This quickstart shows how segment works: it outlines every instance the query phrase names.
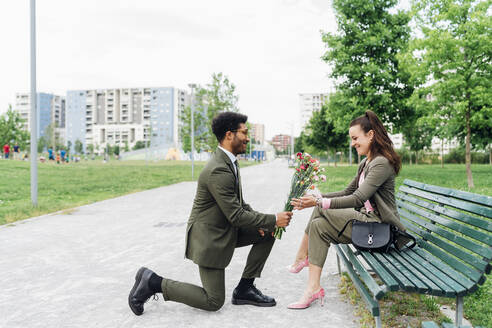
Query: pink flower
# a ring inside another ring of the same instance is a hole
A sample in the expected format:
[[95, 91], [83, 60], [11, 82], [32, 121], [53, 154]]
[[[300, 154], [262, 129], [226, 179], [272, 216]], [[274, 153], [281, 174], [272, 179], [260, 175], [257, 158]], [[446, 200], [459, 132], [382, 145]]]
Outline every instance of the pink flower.
[[311, 164], [312, 163], [315, 163], [317, 161], [313, 159], [310, 159]]
[[295, 171], [300, 172], [300, 169], [298, 168], [295, 169], [297, 170]]
[[305, 170], [307, 168], [303, 165], [301, 165], [300, 168], [301, 170]]
[[319, 177], [316, 175], [314, 175], [313, 178], [314, 181], [319, 181]]
[[321, 175], [320, 177], [322, 182], [325, 182], [326, 180], [326, 176], [325, 175]]

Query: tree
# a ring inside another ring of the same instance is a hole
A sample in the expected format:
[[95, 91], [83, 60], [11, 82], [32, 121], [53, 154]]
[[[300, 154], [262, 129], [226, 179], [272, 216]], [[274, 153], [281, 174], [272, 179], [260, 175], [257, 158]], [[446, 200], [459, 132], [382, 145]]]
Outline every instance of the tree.
[[74, 148], [76, 153], [81, 154], [83, 154], [84, 150], [83, 149], [83, 144], [78, 138], [75, 142]]
[[87, 149], [88, 153], [92, 155], [94, 152], [94, 146], [93, 144], [89, 144], [87, 147]]
[[119, 145], [115, 145], [113, 148], [113, 151], [114, 155], [119, 156], [120, 152], [120, 147]]
[[[238, 112], [239, 110], [237, 105], [238, 97], [235, 92], [236, 88], [229, 78], [221, 73], [214, 73], [212, 76], [212, 82], [204, 87], [198, 87], [194, 95], [194, 146], [196, 151], [210, 151], [216, 148], [218, 143], [216, 138], [211, 129], [211, 124], [214, 117], [221, 112], [230, 111]], [[191, 151], [191, 109], [188, 105], [184, 110], [181, 116], [180, 135], [183, 142], [183, 150], [186, 152]]]
[[457, 0], [420, 0], [413, 3], [417, 25], [422, 35], [413, 41], [415, 60], [425, 74], [426, 80], [425, 92], [431, 96], [429, 101], [433, 103], [434, 114], [452, 131], [464, 136], [467, 179], [469, 188], [474, 188], [471, 166], [471, 153], [472, 137], [484, 114], [490, 112], [490, 100], [492, 96], [491, 86], [492, 38], [492, 18], [489, 14], [491, 1]]
[[126, 139], [124, 143], [124, 147], [123, 151], [125, 152], [128, 152], [129, 150], [129, 144], [127, 140]]
[[[207, 126], [208, 122], [206, 111], [207, 111], [207, 107], [206, 98], [207, 90], [199, 86], [195, 91], [193, 100], [194, 104], [194, 147], [195, 151], [200, 152], [209, 149], [207, 141], [210, 128]], [[181, 116], [181, 124], [180, 133], [183, 144], [183, 149], [186, 153], [191, 151], [191, 106], [186, 106]]]
[[400, 69], [400, 64], [397, 54], [406, 49], [410, 35], [410, 30], [409, 26], [410, 16], [407, 12], [401, 11], [394, 12], [393, 7], [397, 4], [398, 0], [333, 0], [338, 26], [338, 34], [322, 33], [322, 39], [328, 49], [322, 58], [332, 66], [331, 77], [337, 80], [337, 93], [332, 112], [336, 129], [346, 131], [348, 125], [353, 118], [362, 114], [369, 109], [373, 110], [385, 124], [399, 131], [413, 115], [413, 110], [407, 106], [406, 100], [412, 93], [414, 88], [410, 80], [410, 75], [405, 71]]
[[[335, 154], [347, 144], [347, 135], [346, 130], [342, 133], [336, 131], [332, 117], [328, 114], [327, 105], [323, 105], [321, 110], [318, 112], [314, 112], [310, 120], [306, 130], [306, 143], [312, 146], [316, 149], [326, 151], [329, 158], [330, 151]], [[336, 160], [335, 165], [336, 167]]]
[[139, 140], [135, 143], [135, 144], [132, 149], [135, 150], [137, 150], [142, 149], [146, 147], [145, 145], [145, 141]]
[[49, 148], [48, 142], [47, 142], [45, 137], [43, 136], [42, 136], [38, 139], [37, 144], [37, 151], [38, 153], [42, 153], [43, 152], [45, 148]]
[[0, 116], [0, 147], [7, 143], [13, 145], [18, 144], [21, 148], [26, 148], [30, 138], [30, 134], [25, 130], [23, 128], [23, 121], [19, 113], [13, 110], [10, 105], [8, 111]]

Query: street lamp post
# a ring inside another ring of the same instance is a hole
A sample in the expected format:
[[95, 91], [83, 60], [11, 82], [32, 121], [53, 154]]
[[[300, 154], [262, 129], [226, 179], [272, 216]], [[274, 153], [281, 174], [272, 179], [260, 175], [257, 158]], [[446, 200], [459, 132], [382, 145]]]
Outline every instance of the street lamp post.
[[30, 143], [31, 167], [30, 166], [31, 180], [31, 200], [33, 206], [37, 206], [38, 202], [37, 197], [38, 190], [37, 181], [37, 124], [37, 106], [36, 83], [36, 33], [35, 10], [35, 0], [30, 0], [30, 48], [31, 84], [31, 107], [30, 130], [31, 130]]
[[192, 181], [194, 178], [194, 88], [196, 88], [196, 84], [192, 83], [191, 83], [187, 85], [190, 87], [191, 91], [191, 126], [190, 130], [191, 138], [191, 159], [192, 167], [191, 171]]

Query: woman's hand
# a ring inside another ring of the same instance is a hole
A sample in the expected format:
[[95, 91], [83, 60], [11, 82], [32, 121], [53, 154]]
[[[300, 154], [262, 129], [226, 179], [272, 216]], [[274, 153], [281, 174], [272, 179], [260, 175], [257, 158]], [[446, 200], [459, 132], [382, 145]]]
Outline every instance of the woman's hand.
[[316, 198], [312, 195], [307, 195], [297, 199], [298, 198], [293, 198], [289, 204], [293, 205], [295, 210], [300, 210], [311, 207], [316, 206]]

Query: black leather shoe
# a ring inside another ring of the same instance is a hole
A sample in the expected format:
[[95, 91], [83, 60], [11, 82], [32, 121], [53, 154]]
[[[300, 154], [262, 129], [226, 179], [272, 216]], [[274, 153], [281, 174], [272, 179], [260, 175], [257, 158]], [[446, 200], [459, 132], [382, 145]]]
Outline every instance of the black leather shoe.
[[144, 267], [141, 267], [138, 271], [135, 277], [135, 283], [129, 294], [128, 301], [130, 307], [133, 312], [137, 315], [143, 314], [144, 310], [144, 304], [149, 298], [156, 293], [150, 289], [149, 282], [150, 277], [154, 272]]
[[246, 290], [239, 291], [237, 287], [233, 292], [232, 299], [232, 304], [237, 305], [253, 305], [263, 307], [271, 307], [276, 305], [276, 302], [274, 298], [264, 295], [263, 295], [261, 291], [257, 289], [255, 285], [251, 285], [251, 286], [245, 289]]

